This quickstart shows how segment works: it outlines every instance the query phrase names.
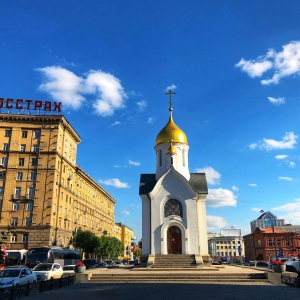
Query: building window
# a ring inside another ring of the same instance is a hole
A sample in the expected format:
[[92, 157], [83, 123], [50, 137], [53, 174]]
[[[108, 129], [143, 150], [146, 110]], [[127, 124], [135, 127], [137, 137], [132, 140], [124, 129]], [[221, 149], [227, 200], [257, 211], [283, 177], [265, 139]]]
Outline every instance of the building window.
[[10, 137], [11, 135], [11, 130], [5, 130], [5, 137]]
[[16, 243], [17, 241], [17, 234], [13, 234], [11, 237], [11, 241], [12, 243]]
[[28, 132], [26, 131], [22, 131], [22, 138], [27, 138]]
[[277, 246], [281, 246], [281, 240], [277, 239], [276, 242], [277, 240]]
[[0, 174], [0, 180], [5, 180], [5, 174], [7, 174], [3, 171], [1, 171]]
[[164, 211], [165, 217], [167, 217], [171, 215], [177, 215], [181, 217], [183, 216], [182, 211], [182, 206], [180, 202], [176, 199], [169, 199], [165, 204]]
[[14, 211], [18, 211], [20, 207], [20, 204], [18, 202], [14, 202], [13, 205], [12, 211], [13, 210]]
[[29, 187], [29, 191], [28, 189], [29, 195], [29, 199], [34, 199], [35, 191], [35, 187]]
[[159, 165], [161, 168], [162, 164], [162, 152], [163, 151], [159, 150]]
[[24, 166], [25, 159], [23, 158], [19, 158], [19, 166]]
[[11, 221], [11, 225], [13, 226], [17, 226], [18, 224], [18, 217], [13, 217]]
[[7, 157], [2, 157], [1, 160], [1, 165], [6, 166], [7, 164], [7, 160], [8, 162]]
[[33, 145], [33, 147], [32, 151], [34, 152], [38, 152], [39, 150], [39, 149], [38, 145]]
[[34, 171], [35, 172], [30, 172], [30, 179], [31, 181], [35, 181], [36, 179], [36, 172]]
[[23, 244], [24, 243], [28, 243], [28, 234], [26, 233], [24, 235], [23, 233], [22, 239]]
[[34, 131], [33, 134], [33, 138], [36, 139], [40, 138], [40, 132], [38, 131]]
[[31, 226], [32, 221], [31, 218], [32, 217], [28, 217], [26, 218], [25, 219], [25, 226]]
[[1, 185], [0, 190], [0, 195], [3, 195], [3, 187]]
[[26, 210], [29, 211], [33, 211], [33, 202], [28, 202], [26, 205]]
[[268, 242], [268, 246], [273, 246], [273, 243], [271, 239], [269, 239]]
[[290, 240], [288, 239], [287, 238], [285, 244], [286, 242], [286, 246], [290, 246]]
[[23, 172], [17, 172], [17, 176], [16, 180], [17, 180], [21, 181], [23, 178]]
[[8, 151], [9, 149], [9, 144], [8, 143], [4, 143], [3, 146], [3, 151]]
[[21, 187], [16, 187], [15, 192], [15, 198], [20, 198], [21, 196]]
[[32, 162], [31, 165], [33, 166], [37, 166], [37, 158], [32, 158]]
[[182, 152], [182, 158], [183, 166], [185, 166], [185, 149], [183, 149]]
[[20, 146], [20, 150], [21, 152], [25, 152], [26, 150], [26, 144], [21, 144]]

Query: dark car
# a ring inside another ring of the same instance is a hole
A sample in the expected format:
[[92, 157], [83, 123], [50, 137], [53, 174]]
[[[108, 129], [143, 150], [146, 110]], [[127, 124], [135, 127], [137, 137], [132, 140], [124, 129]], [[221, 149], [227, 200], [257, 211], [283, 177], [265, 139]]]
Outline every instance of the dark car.
[[114, 266], [115, 264], [116, 263], [112, 260], [105, 260], [104, 262], [109, 266]]
[[85, 268], [88, 269], [97, 268], [99, 263], [99, 260], [97, 259], [87, 259], [83, 260], [83, 264], [87, 267]]
[[269, 266], [268, 262], [264, 261], [260, 261], [256, 262], [256, 267], [264, 267], [268, 268]]

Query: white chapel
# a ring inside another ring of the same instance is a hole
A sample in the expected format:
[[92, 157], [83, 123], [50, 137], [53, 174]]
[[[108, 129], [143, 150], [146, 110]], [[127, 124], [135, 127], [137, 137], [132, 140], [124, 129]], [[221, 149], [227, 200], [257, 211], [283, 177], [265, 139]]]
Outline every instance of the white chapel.
[[172, 96], [175, 92], [169, 91], [166, 94], [170, 95], [169, 119], [166, 125], [158, 134], [156, 138], [156, 144], [154, 148], [156, 153], [156, 170], [155, 174], [141, 174], [140, 183], [139, 194], [142, 200], [142, 260], [150, 265], [155, 261], [155, 256], [159, 255], [178, 254], [190, 254], [195, 255], [195, 259], [198, 267], [209, 262], [207, 235], [206, 206], [206, 197], [208, 192], [206, 178], [204, 173], [189, 173], [188, 156], [189, 147], [187, 138], [185, 134], [174, 122], [172, 112]]

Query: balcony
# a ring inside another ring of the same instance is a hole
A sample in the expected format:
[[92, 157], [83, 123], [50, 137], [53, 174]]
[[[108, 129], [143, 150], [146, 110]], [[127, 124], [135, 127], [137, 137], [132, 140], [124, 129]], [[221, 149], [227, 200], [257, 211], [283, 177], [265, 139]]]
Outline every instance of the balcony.
[[27, 201], [33, 200], [35, 199], [35, 195], [33, 194], [27, 194], [23, 195], [19, 194], [12, 194], [11, 196], [11, 200]]

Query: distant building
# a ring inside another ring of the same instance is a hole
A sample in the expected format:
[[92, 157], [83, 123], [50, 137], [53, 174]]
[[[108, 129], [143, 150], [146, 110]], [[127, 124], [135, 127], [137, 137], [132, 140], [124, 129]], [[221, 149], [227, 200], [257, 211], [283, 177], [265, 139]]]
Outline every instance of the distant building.
[[274, 214], [269, 211], [265, 212], [263, 212], [257, 219], [250, 222], [251, 229], [251, 233], [253, 233], [257, 227], [262, 228], [271, 228], [272, 226], [275, 227], [281, 227], [285, 225], [285, 220], [283, 219], [278, 219]]
[[114, 228], [115, 228], [114, 235], [116, 237], [123, 243], [124, 247], [124, 249], [121, 255], [123, 259], [124, 258], [126, 257], [132, 259], [133, 255], [132, 251], [131, 253], [132, 243], [136, 238], [135, 238], [133, 229], [132, 229], [124, 224], [120, 223], [121, 222], [116, 222]]
[[208, 248], [210, 256], [214, 258], [229, 257], [231, 261], [241, 263], [245, 254], [244, 249], [244, 242], [241, 236], [241, 229], [222, 229], [220, 234], [216, 234], [208, 233]]
[[92, 231], [97, 236], [104, 234], [112, 235], [114, 228], [114, 207], [117, 201], [80, 167], [76, 164], [77, 146], [82, 141], [80, 137], [63, 115], [38, 115], [4, 114], [0, 113], [0, 120], [0, 240], [6, 243], [8, 249], [17, 249], [53, 245], [69, 247], [74, 239], [74, 232], [79, 228]]
[[245, 255], [246, 261], [256, 260], [260, 260], [267, 261], [273, 260], [277, 252], [277, 257], [286, 257], [295, 256], [299, 255], [300, 247], [300, 234], [293, 232], [289, 232], [285, 230], [281, 230], [276, 228], [256, 228], [253, 233], [244, 236], [245, 251]]

